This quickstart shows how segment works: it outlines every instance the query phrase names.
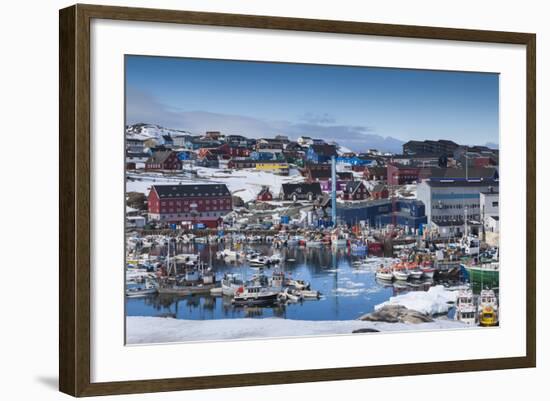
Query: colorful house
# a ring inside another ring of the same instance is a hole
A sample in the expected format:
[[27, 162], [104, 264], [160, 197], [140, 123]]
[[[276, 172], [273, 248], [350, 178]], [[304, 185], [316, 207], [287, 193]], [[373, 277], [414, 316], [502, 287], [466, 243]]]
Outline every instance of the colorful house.
[[372, 188], [370, 192], [372, 200], [373, 199], [385, 199], [389, 197], [389, 192], [387, 186], [383, 184], [377, 184]]
[[343, 200], [356, 201], [365, 200], [369, 198], [370, 194], [365, 185], [362, 181], [351, 181], [347, 183], [347, 184], [341, 196]]
[[374, 180], [377, 181], [386, 181], [387, 179], [387, 168], [385, 167], [373, 166], [367, 166], [363, 171], [363, 179], [370, 181]]
[[268, 186], [264, 186], [260, 192], [258, 194], [256, 198], [257, 201], [263, 202], [267, 201], [271, 201], [273, 200], [273, 196]]
[[144, 167], [148, 170], [182, 170], [182, 162], [178, 157], [177, 152], [171, 151], [156, 151], [146, 162]]
[[164, 222], [190, 224], [194, 225], [200, 223], [204, 224], [208, 227], [215, 228], [222, 222], [223, 217], [232, 211], [232, 199], [231, 194], [225, 184], [191, 184], [189, 185], [156, 185], [152, 186], [148, 196], [148, 211], [149, 219]]
[[319, 183], [286, 183], [281, 185], [281, 199], [288, 201], [309, 201], [311, 202], [322, 198], [322, 193], [321, 188]]
[[387, 180], [389, 185], [402, 185], [411, 184], [419, 180], [419, 176], [420, 168], [411, 166], [394, 163], [388, 163], [387, 168]]

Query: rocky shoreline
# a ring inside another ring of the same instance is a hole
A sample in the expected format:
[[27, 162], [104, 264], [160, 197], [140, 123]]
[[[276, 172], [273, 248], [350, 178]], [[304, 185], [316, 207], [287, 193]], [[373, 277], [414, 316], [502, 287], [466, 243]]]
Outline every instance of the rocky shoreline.
[[405, 323], [412, 324], [433, 322], [434, 320], [430, 315], [411, 309], [401, 305], [385, 305], [372, 312], [361, 316], [358, 320], [364, 321], [394, 323]]

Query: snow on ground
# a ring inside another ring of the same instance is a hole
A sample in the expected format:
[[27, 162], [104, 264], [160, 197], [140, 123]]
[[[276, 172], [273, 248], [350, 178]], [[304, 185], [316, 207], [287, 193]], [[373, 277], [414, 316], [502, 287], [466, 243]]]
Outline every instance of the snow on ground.
[[386, 305], [402, 305], [409, 309], [415, 310], [423, 313], [433, 315], [447, 313], [456, 301], [458, 292], [454, 291], [450, 291], [441, 285], [433, 286], [427, 291], [414, 291], [392, 297], [387, 301], [375, 306], [375, 311]]
[[354, 330], [370, 328], [385, 332], [393, 331], [418, 330], [458, 329], [470, 327], [460, 322], [447, 320], [439, 320], [429, 323], [410, 324], [400, 323], [371, 322], [354, 320], [340, 321], [307, 321], [276, 318], [250, 319], [186, 320], [156, 317], [127, 317], [127, 343], [134, 344], [198, 341], [283, 337], [291, 337], [321, 335], [351, 334]]
[[149, 173], [129, 175], [133, 178], [140, 178], [140, 181], [127, 181], [127, 192], [140, 192], [148, 194], [149, 189], [152, 185], [174, 184], [198, 184], [215, 183], [226, 184], [228, 188], [233, 195], [238, 196], [246, 202], [253, 200], [260, 191], [263, 186], [269, 186], [271, 192], [275, 195], [279, 194], [282, 183], [289, 183], [302, 182], [305, 178], [291, 170], [290, 176], [282, 176], [250, 169], [234, 170], [228, 170], [212, 168], [194, 168], [198, 175], [196, 179], [182, 174], [177, 176], [169, 175], [163, 175], [159, 173]]

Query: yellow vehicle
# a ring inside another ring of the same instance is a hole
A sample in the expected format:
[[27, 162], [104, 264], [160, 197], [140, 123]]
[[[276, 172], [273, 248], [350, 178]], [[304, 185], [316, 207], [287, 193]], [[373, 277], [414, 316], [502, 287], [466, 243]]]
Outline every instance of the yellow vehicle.
[[498, 314], [496, 310], [491, 306], [484, 306], [479, 316], [479, 322], [480, 326], [486, 327], [493, 326], [497, 326], [498, 324]]

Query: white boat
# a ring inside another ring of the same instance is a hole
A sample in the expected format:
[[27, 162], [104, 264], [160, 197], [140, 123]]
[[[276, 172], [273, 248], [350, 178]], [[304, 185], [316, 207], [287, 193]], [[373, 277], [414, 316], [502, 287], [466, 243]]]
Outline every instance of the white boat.
[[474, 303], [474, 299], [473, 294], [471, 290], [461, 290], [457, 297], [457, 301], [454, 319], [462, 322], [469, 325], [476, 325], [476, 307]]
[[381, 280], [388, 281], [392, 281], [393, 279], [393, 273], [391, 269], [383, 266], [382, 266], [375, 272], [375, 277]]
[[283, 257], [280, 253], [276, 253], [269, 257], [269, 259], [271, 263], [279, 263], [283, 261]]
[[284, 272], [280, 271], [274, 271], [272, 275], [268, 280], [268, 283], [271, 288], [275, 290], [281, 291], [283, 288], [286, 282], [285, 276]]
[[411, 278], [416, 280], [421, 279], [424, 273], [419, 269], [414, 269], [409, 272]]
[[462, 238], [460, 245], [464, 249], [464, 253], [467, 255], [472, 256], [478, 255], [480, 250], [480, 240], [476, 237], [468, 235], [468, 236]]
[[279, 292], [260, 286], [245, 286], [247, 287], [242, 287], [236, 292], [232, 302], [235, 305], [269, 305], [275, 303], [278, 299]]
[[226, 296], [234, 296], [237, 291], [244, 286], [244, 283], [240, 276], [236, 274], [226, 273], [221, 281], [222, 294]]
[[394, 269], [392, 273], [393, 273], [393, 277], [397, 280], [405, 281], [409, 279], [410, 273], [407, 269]]
[[433, 266], [432, 264], [425, 263], [424, 262], [420, 268], [420, 269], [422, 272], [424, 277], [431, 279], [434, 277], [435, 271], [436, 270]]
[[488, 306], [492, 307], [495, 311], [498, 310], [498, 301], [494, 291], [490, 289], [483, 289], [485, 290], [481, 290], [480, 294], [479, 299], [478, 311], [481, 311], [484, 307]]
[[280, 299], [285, 300], [292, 302], [298, 302], [302, 300], [303, 299], [303, 295], [298, 291], [287, 287], [281, 294], [281, 295]]
[[145, 285], [143, 286], [139, 286], [131, 287], [126, 289], [126, 296], [130, 298], [135, 297], [140, 297], [155, 294], [158, 292], [157, 286], [149, 281], [146, 281]]
[[305, 289], [301, 290], [297, 290], [296, 292], [300, 294], [303, 298], [304, 299], [318, 299], [320, 296], [321, 295], [319, 291], [315, 290]]
[[310, 288], [310, 284], [307, 282], [303, 280], [295, 279], [288, 279], [287, 281], [287, 285], [292, 286], [299, 290], [305, 290]]
[[249, 264], [252, 266], [266, 266], [271, 264], [272, 262], [270, 258], [265, 256], [258, 256], [260, 257], [253, 258], [249, 260]]
[[218, 253], [219, 257], [220, 257], [228, 261], [235, 261], [241, 258], [241, 254], [239, 252], [228, 249], [224, 249]]
[[316, 247], [314, 248], [322, 247], [323, 243], [322, 241], [316, 240], [307, 240], [306, 243], [306, 247]]

